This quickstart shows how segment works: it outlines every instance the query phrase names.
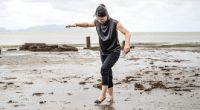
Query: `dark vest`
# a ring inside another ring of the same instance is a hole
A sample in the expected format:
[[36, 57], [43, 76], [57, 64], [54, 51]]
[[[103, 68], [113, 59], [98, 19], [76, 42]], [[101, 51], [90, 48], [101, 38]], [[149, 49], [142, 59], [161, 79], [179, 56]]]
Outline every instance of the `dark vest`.
[[117, 25], [118, 21], [114, 19], [110, 18], [109, 18], [106, 23], [102, 24], [96, 20], [95, 19], [96, 30], [99, 37], [99, 41], [100, 49], [101, 54], [110, 54], [112, 52], [120, 52], [120, 46], [118, 38]]

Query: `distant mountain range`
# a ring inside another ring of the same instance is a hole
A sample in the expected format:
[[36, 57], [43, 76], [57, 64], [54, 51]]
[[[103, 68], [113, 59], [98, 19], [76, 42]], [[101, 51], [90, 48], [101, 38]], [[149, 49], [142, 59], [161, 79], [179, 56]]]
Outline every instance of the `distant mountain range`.
[[65, 28], [65, 26], [63, 25], [56, 25], [52, 24], [52, 25], [37, 26], [26, 28], [28, 29], [13, 30], [9, 30], [5, 28], [1, 27], [0, 28], [0, 32], [83, 32], [85, 31], [90, 32], [94, 32], [95, 30], [95, 28], [91, 29], [93, 28], [81, 28], [77, 27], [71, 28]]
[[0, 27], [0, 32], [8, 32], [10, 31], [4, 28]]

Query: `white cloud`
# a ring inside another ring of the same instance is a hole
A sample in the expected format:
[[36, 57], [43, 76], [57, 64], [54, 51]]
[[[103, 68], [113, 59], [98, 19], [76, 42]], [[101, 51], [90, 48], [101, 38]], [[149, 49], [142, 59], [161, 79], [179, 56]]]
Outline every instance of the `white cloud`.
[[95, 10], [98, 4], [102, 3], [106, 4], [106, 6], [111, 16], [112, 17], [122, 22], [129, 30], [134, 31], [200, 31], [200, 1], [198, 0], [137, 0], [128, 1], [118, 0], [99, 0], [98, 2], [94, 0], [11, 0], [7, 1], [3, 0], [0, 3], [0, 27], [5, 27], [11, 29], [15, 29], [26, 28], [32, 26], [38, 25], [55, 24], [62, 24], [74, 22], [87, 21], [93, 21], [94, 17], [93, 16]]

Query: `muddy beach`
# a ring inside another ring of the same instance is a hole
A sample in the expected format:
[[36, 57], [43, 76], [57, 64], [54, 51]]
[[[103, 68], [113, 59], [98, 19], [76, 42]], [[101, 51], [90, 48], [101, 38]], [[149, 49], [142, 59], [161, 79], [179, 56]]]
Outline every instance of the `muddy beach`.
[[90, 50], [81, 49], [77, 52], [41, 52], [17, 51], [3, 51], [0, 57], [0, 110], [123, 110], [170, 110], [200, 110], [200, 53], [199, 48], [151, 48], [137, 47], [131, 50], [129, 54], [125, 56], [122, 53], [119, 60], [115, 65], [113, 69], [114, 85], [114, 92], [115, 102], [111, 103], [107, 102], [108, 98], [100, 105], [95, 105], [94, 101], [100, 93], [100, 68], [101, 64], [99, 54], [99, 52]]

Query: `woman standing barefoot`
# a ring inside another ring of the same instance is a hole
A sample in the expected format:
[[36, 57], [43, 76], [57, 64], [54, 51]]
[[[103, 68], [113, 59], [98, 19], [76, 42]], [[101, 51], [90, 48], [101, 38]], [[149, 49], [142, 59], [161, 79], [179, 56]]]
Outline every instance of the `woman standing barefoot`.
[[100, 51], [102, 64], [101, 68], [102, 84], [102, 89], [98, 98], [94, 103], [99, 104], [104, 101], [106, 96], [106, 92], [108, 91], [110, 98], [110, 102], [113, 102], [113, 77], [112, 68], [119, 58], [121, 50], [118, 38], [118, 29], [125, 37], [125, 45], [123, 51], [126, 55], [130, 50], [130, 39], [131, 35], [129, 31], [125, 28], [123, 27], [121, 23], [114, 19], [110, 17], [104, 4], [100, 4], [97, 8], [95, 12], [96, 19], [92, 22], [87, 22], [77, 23], [66, 25], [67, 29], [69, 27], [96, 27], [96, 30], [98, 34], [99, 38]]

